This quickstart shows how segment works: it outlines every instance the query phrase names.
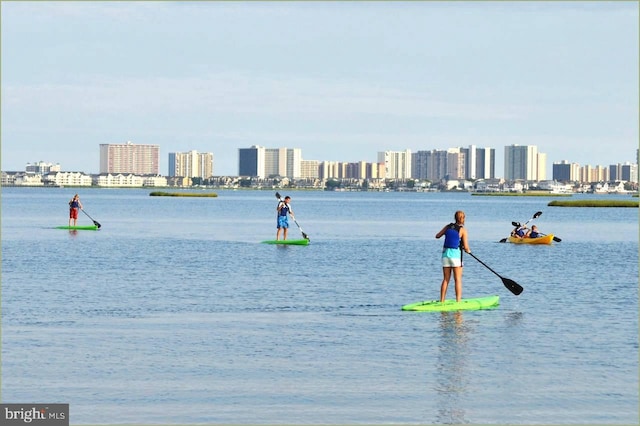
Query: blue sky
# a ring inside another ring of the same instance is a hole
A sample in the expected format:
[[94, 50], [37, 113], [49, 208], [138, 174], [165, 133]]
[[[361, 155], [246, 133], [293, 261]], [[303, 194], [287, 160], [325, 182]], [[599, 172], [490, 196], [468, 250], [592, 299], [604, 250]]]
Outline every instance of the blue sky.
[[377, 161], [377, 151], [444, 149], [472, 145], [496, 148], [497, 176], [503, 176], [504, 145], [535, 145], [548, 156], [548, 178], [552, 162], [564, 160], [597, 166], [634, 161], [639, 138], [639, 2], [121, 2], [2, 2], [2, 118], [2, 170], [23, 170], [27, 162], [59, 162], [63, 170], [99, 172], [99, 143], [160, 144], [161, 174], [167, 174], [168, 153], [195, 150], [215, 153], [214, 174], [237, 175], [238, 149], [251, 146], [302, 148], [303, 159], [335, 161]]

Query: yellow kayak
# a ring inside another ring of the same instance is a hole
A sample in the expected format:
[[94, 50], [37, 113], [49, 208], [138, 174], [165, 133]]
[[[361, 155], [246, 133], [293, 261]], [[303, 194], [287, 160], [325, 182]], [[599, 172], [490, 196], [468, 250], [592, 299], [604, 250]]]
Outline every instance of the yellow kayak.
[[554, 236], [553, 234], [546, 235], [534, 238], [519, 238], [511, 236], [508, 238], [508, 242], [518, 244], [551, 244], [553, 240]]

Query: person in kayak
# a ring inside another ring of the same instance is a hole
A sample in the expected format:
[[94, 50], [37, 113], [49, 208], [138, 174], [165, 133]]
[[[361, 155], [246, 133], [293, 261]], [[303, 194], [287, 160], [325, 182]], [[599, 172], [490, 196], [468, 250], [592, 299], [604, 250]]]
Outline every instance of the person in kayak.
[[70, 210], [69, 215], [69, 226], [77, 226], [78, 214], [79, 210], [83, 208], [79, 198], [78, 194], [75, 194], [73, 198], [68, 202]]
[[440, 301], [444, 303], [449, 282], [453, 273], [455, 285], [456, 302], [460, 302], [462, 297], [462, 274], [463, 270], [462, 255], [462, 250], [470, 254], [470, 249], [468, 243], [468, 234], [464, 227], [465, 215], [464, 211], [456, 211], [454, 215], [455, 223], [451, 223], [443, 227], [435, 236], [438, 239], [445, 235], [445, 238], [442, 253], [443, 279], [441, 284], [440, 297]]
[[294, 214], [289, 204], [291, 199], [291, 196], [285, 196], [284, 200], [280, 200], [277, 207], [277, 229], [276, 240], [279, 240], [281, 232], [283, 230], [283, 240], [287, 240], [288, 229], [289, 225], [288, 218], [289, 214], [294, 219]]
[[523, 226], [518, 225], [512, 232], [511, 235], [515, 237], [520, 239], [528, 237], [529, 233], [530, 232], [526, 226], [527, 225]]
[[536, 225], [533, 225], [531, 229], [527, 235], [527, 237], [532, 238], [537, 238], [541, 236], [541, 235], [538, 231], [538, 229]]

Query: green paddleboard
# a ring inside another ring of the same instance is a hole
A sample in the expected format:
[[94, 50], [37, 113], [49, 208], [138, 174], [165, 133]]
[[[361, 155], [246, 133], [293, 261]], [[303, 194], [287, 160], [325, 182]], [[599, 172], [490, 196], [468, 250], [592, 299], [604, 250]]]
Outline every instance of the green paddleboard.
[[271, 244], [290, 245], [308, 245], [309, 241], [310, 240], [304, 239], [299, 239], [295, 240], [270, 240], [262, 241], [263, 244]]
[[463, 299], [459, 302], [456, 302], [455, 299], [447, 300], [443, 303], [438, 300], [425, 301], [404, 305], [401, 310], [408, 311], [430, 311], [434, 312], [466, 310], [492, 309], [499, 305], [499, 296], [495, 295], [479, 298]]
[[59, 226], [55, 228], [57, 229], [78, 230], [98, 230], [98, 226], [94, 225], [86, 225], [82, 226]]

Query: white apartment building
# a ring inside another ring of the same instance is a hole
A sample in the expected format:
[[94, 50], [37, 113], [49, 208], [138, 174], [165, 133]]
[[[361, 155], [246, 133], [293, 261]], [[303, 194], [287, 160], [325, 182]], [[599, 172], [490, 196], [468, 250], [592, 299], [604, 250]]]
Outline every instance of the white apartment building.
[[44, 161], [40, 161], [35, 163], [27, 163], [25, 168], [26, 172], [44, 175], [50, 172], [57, 172], [61, 171], [61, 166], [57, 162], [56, 164], [43, 162]]
[[159, 175], [159, 145], [146, 145], [134, 144], [130, 141], [124, 144], [100, 144], [100, 173], [115, 173], [119, 173], [143, 175], [147, 174], [154, 175]]
[[320, 162], [316, 160], [301, 160], [301, 178], [305, 179], [312, 178], [319, 178], [319, 172]]
[[96, 181], [96, 185], [102, 187], [139, 187], [143, 186], [144, 178], [133, 174], [113, 174], [109, 173], [107, 174], [102, 174], [98, 176]]
[[246, 176], [257, 177], [263, 179], [278, 176], [296, 179], [302, 177], [302, 158], [301, 149], [297, 148], [292, 149], [284, 148], [267, 148], [255, 145], [248, 148], [239, 148], [239, 176]]
[[384, 163], [385, 173], [384, 179], [411, 179], [411, 163], [412, 161], [411, 150], [408, 149], [404, 151], [390, 151], [378, 152], [378, 163]]
[[204, 153], [200, 153], [193, 149], [192, 151], [179, 153], [169, 153], [169, 161], [168, 168], [170, 177], [184, 177], [208, 179], [213, 176], [214, 162], [214, 156], [212, 152]]
[[46, 185], [65, 186], [92, 186], [92, 177], [81, 172], [50, 172], [44, 176], [44, 181]]
[[546, 154], [538, 152], [537, 146], [530, 145], [528, 146], [515, 145], [505, 146], [505, 155], [504, 159], [505, 177], [507, 181], [519, 180], [534, 181], [546, 180]]

